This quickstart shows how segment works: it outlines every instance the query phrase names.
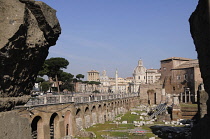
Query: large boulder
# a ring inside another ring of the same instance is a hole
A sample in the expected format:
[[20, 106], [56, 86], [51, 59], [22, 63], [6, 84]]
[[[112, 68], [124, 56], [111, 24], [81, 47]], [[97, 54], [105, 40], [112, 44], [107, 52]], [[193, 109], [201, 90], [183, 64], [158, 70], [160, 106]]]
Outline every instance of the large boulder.
[[61, 29], [58, 21], [56, 17], [56, 11], [44, 3], [39, 1], [29, 0], [0, 0], [0, 97], [15, 97], [25, 95], [29, 95], [39, 71], [48, 54], [49, 47], [55, 45], [58, 38], [61, 32]]
[[209, 6], [210, 0], [199, 0], [199, 2], [196, 9], [192, 14], [189, 20], [190, 24], [190, 29], [192, 37], [193, 38], [197, 53], [198, 53], [199, 64], [201, 72], [201, 75], [203, 79], [205, 90], [208, 94], [207, 107], [207, 113], [192, 130], [192, 138], [196, 139], [199, 138], [205, 139], [210, 138], [210, 131], [209, 133], [210, 125], [210, 102], [209, 98], [210, 90], [210, 17]]

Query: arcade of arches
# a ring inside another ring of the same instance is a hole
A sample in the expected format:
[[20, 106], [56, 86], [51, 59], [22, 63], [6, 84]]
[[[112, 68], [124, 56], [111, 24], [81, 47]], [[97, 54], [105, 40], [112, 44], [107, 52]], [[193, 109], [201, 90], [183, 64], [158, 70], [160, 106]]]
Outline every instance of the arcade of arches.
[[81, 129], [87, 128], [95, 124], [100, 123], [104, 123], [105, 121], [109, 121], [114, 120], [115, 116], [127, 112], [131, 108], [139, 104], [139, 97], [134, 97], [132, 98], [119, 99], [113, 100], [109, 100], [101, 102], [81, 103], [77, 104], [73, 103], [54, 105], [41, 106], [37, 107], [29, 108], [25, 110], [20, 110], [19, 114], [26, 118], [30, 120], [31, 126], [31, 133], [33, 139], [59, 139], [64, 137], [73, 136], [81, 136]]

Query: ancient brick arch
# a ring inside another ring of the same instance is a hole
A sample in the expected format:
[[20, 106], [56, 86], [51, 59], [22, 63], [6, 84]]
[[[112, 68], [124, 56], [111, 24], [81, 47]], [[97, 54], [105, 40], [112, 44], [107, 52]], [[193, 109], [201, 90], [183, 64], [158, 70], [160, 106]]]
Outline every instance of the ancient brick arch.
[[90, 110], [88, 106], [86, 108], [85, 106], [84, 114], [86, 115], [90, 113]]
[[102, 105], [100, 103], [98, 106], [98, 112], [102, 112]]
[[49, 123], [50, 133], [50, 138], [59, 138], [60, 134], [60, 128], [59, 121], [59, 117], [57, 113], [53, 113], [51, 116]]
[[72, 128], [73, 129], [72, 125], [73, 127], [73, 121], [71, 120], [73, 120], [71, 111], [69, 110], [65, 112], [64, 121], [65, 136], [69, 136], [74, 134], [71, 132], [73, 132]]
[[96, 107], [97, 106], [93, 105], [91, 111], [92, 112], [96, 112]]
[[34, 139], [38, 139], [42, 137], [44, 133], [43, 130], [43, 122], [41, 117], [39, 116], [38, 116], [34, 117], [34, 119], [32, 121], [31, 125], [32, 133], [31, 131], [32, 137]]
[[[65, 136], [75, 136], [79, 134], [83, 129], [91, 126], [94, 124], [100, 123], [104, 123], [106, 121], [113, 120], [113, 116], [114, 117], [118, 114], [120, 114], [126, 112], [129, 108], [123, 106], [123, 100], [125, 100], [124, 102], [134, 103], [134, 105], [139, 105], [136, 103], [138, 98], [132, 99], [134, 98], [125, 98], [127, 99], [108, 100], [100, 102], [87, 103], [73, 104], [65, 104], [51, 105], [35, 107], [29, 111], [28, 110], [20, 112], [20, 114], [24, 116], [22, 117], [27, 117], [31, 122], [32, 134], [36, 136], [34, 139], [38, 139], [61, 138]], [[127, 105], [131, 107], [131, 104]], [[114, 109], [111, 108], [114, 107]], [[106, 111], [109, 110], [111, 111]], [[118, 113], [115, 112], [117, 111]]]
[[98, 116], [98, 123], [104, 123], [104, 113], [102, 104], [99, 104], [98, 107], [98, 112], [97, 110]]
[[93, 105], [91, 111], [91, 115], [92, 123], [93, 125], [97, 123], [98, 123], [98, 116], [97, 112], [96, 107], [97, 106]]
[[86, 106], [84, 110], [84, 127], [87, 128], [91, 126], [91, 119], [90, 114], [90, 110], [88, 106]]
[[104, 121], [107, 121], [107, 105], [108, 104], [104, 103], [103, 108], [103, 117]]
[[81, 111], [81, 110], [82, 109], [78, 108], [77, 107], [75, 115], [78, 117], [80, 117]]

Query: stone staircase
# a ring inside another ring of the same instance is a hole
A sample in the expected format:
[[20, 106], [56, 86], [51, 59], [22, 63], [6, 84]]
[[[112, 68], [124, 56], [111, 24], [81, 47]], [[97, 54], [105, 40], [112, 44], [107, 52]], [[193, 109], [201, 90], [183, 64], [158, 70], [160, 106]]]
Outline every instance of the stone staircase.
[[193, 119], [197, 118], [197, 115], [196, 115], [198, 111], [198, 109], [197, 104], [187, 104], [185, 105], [181, 105], [181, 118], [184, 119]]
[[167, 109], [167, 105], [165, 102], [164, 104], [160, 104], [154, 109], [154, 113], [148, 118], [151, 119], [160, 114], [166, 111]]

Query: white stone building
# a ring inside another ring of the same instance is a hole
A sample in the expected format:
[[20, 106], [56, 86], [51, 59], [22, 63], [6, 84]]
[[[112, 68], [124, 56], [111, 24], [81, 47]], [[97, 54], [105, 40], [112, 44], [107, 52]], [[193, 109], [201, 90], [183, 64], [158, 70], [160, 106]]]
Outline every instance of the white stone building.
[[160, 78], [161, 75], [158, 69], [146, 69], [143, 65], [143, 61], [140, 59], [137, 66], [134, 70], [133, 75], [134, 78], [133, 83], [130, 84], [130, 91], [133, 92], [139, 92], [139, 88], [141, 84], [151, 84], [157, 82]]
[[99, 81], [99, 72], [95, 70], [92, 70], [87, 72], [88, 73], [87, 80], [90, 81]]

